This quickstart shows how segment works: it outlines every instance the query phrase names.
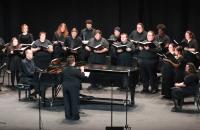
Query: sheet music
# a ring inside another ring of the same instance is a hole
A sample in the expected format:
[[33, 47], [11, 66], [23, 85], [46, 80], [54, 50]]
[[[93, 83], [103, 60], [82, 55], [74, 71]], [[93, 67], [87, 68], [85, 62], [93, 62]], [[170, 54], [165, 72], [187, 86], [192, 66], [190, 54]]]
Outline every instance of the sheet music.
[[176, 40], [172, 40], [177, 44], [179, 44]]
[[164, 54], [157, 53], [157, 55], [158, 55], [162, 58], [166, 58], [167, 60], [167, 56]]
[[136, 41], [132, 39], [130, 39], [130, 42], [139, 43], [141, 41]]
[[100, 44], [94, 47], [96, 49], [100, 47], [102, 45]]
[[90, 72], [84, 72], [84, 74], [87, 78], [88, 77], [90, 76]]
[[70, 48], [66, 47], [69, 49], [75, 51], [81, 48], [83, 46], [79, 46], [75, 48]]
[[82, 43], [84, 44], [88, 44], [89, 41], [87, 40], [83, 40]]

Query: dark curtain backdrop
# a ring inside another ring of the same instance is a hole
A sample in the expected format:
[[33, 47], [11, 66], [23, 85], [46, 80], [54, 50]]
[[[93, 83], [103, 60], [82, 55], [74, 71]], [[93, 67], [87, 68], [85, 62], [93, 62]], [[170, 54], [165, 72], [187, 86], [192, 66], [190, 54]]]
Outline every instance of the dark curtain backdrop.
[[26, 0], [3, 0], [0, 4], [0, 35], [8, 42], [11, 37], [17, 35], [20, 31], [20, 25], [23, 23], [27, 23], [30, 27], [30, 32], [34, 34], [35, 39], [38, 38], [38, 33], [41, 31], [46, 31], [48, 35], [47, 37], [51, 40], [53, 33], [56, 29], [59, 23], [66, 22], [68, 26], [69, 30], [73, 27], [77, 27], [80, 31], [84, 26], [84, 21], [89, 18], [94, 20], [94, 28], [101, 29], [105, 37], [109, 36], [115, 26], [120, 26], [123, 32], [130, 33], [135, 27], [137, 22], [143, 22], [146, 30], [155, 30], [156, 25], [160, 23], [166, 24], [167, 28], [167, 32], [171, 38], [179, 41], [183, 38], [185, 30], [191, 30], [195, 33], [198, 40], [200, 39], [200, 11], [199, 7], [198, 0], [70, 0], [50, 0], [46, 1]]

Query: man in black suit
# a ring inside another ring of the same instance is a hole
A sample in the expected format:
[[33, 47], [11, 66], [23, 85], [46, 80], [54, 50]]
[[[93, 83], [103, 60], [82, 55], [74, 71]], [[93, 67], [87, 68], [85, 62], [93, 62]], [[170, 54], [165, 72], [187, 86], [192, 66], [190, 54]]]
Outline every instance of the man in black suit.
[[35, 95], [39, 92], [38, 87], [38, 82], [36, 74], [35, 75], [36, 70], [39, 70], [39, 68], [35, 66], [33, 59], [33, 52], [29, 49], [25, 51], [26, 58], [22, 60], [21, 65], [21, 70], [20, 83], [30, 85], [35, 89], [35, 92], [34, 92], [30, 95], [35, 96], [37, 96]]
[[67, 59], [67, 66], [69, 67], [64, 68], [64, 70], [62, 74], [62, 78], [63, 94], [64, 98], [65, 112], [65, 118], [69, 120], [78, 120], [80, 119], [79, 112], [79, 98], [81, 83], [81, 79], [85, 78], [84, 71], [84, 67], [80, 67], [80, 70], [79, 70], [74, 67], [75, 65], [75, 57], [73, 56], [69, 56]]

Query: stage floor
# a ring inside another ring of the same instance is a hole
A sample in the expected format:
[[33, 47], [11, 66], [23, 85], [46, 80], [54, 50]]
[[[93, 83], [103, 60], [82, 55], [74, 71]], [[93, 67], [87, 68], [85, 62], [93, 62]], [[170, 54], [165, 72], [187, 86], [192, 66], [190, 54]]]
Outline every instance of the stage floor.
[[[137, 92], [142, 88], [137, 85], [135, 101], [136, 103], [135, 107], [128, 107], [128, 124], [132, 130], [199, 130], [200, 126], [200, 114], [196, 112], [196, 107], [192, 104], [183, 106], [184, 112], [180, 113], [174, 113], [170, 111], [172, 106], [173, 106], [172, 101], [161, 99], [160, 94], [142, 94]], [[100, 104], [81, 104], [81, 117], [79, 121], [66, 121], [64, 118], [64, 110], [63, 106], [55, 106], [46, 108], [42, 108], [42, 118], [43, 128], [46, 130], [105, 130], [105, 126], [110, 126], [110, 105]], [[0, 93], [0, 130], [38, 130], [38, 102], [18, 102], [18, 95], [17, 91], [11, 90], [7, 87], [3, 87]], [[114, 106], [113, 121], [113, 126], [125, 126], [125, 107], [121, 105]], [[84, 84], [82, 93], [93, 95], [100, 97], [110, 97], [110, 87], [102, 90], [86, 90], [88, 84]], [[125, 92], [119, 91], [114, 88], [114, 98], [125, 98]], [[192, 101], [192, 99], [188, 99], [185, 101]], [[47, 93], [51, 93], [50, 88]], [[58, 95], [62, 96], [62, 92]]]

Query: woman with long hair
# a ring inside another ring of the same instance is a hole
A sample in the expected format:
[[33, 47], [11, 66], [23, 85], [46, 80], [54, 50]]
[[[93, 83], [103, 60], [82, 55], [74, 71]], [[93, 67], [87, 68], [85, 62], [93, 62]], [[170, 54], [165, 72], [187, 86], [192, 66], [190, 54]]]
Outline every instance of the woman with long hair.
[[197, 86], [199, 81], [199, 79], [196, 73], [196, 68], [193, 63], [187, 63], [185, 67], [185, 72], [186, 76], [184, 77], [184, 81], [180, 83], [175, 83], [175, 86], [172, 91], [172, 96], [174, 103], [174, 107], [172, 109], [173, 112], [180, 111], [182, 110], [182, 106], [184, 98], [188, 96], [194, 95], [195, 94], [197, 90]]
[[21, 46], [21, 44], [19, 43], [17, 38], [15, 37], [13, 37], [10, 42], [6, 49], [8, 56], [8, 65], [9, 69], [11, 72], [11, 79], [12, 87], [14, 87], [15, 79], [16, 78], [17, 83], [18, 83], [20, 79], [19, 75], [20, 69], [20, 67], [22, 56], [19, 50], [20, 50]]
[[58, 27], [53, 36], [53, 39], [52, 40], [54, 52], [53, 53], [53, 58], [63, 58], [64, 56], [64, 52], [62, 48], [62, 45], [63, 47], [65, 41], [67, 37], [69, 32], [68, 31], [67, 25], [65, 23], [61, 23]]

